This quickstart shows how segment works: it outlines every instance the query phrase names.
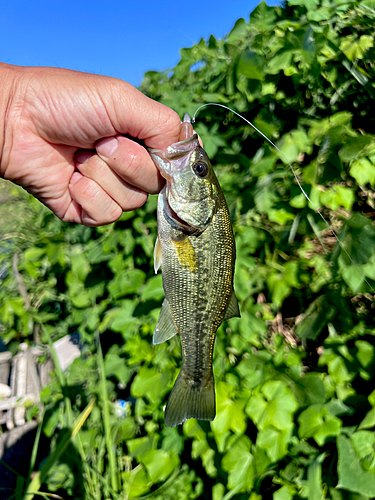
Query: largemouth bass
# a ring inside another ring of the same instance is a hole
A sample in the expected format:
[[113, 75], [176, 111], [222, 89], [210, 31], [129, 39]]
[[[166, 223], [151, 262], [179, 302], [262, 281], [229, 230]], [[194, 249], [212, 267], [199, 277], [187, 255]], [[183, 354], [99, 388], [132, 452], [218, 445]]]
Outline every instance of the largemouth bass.
[[161, 265], [165, 298], [154, 333], [153, 344], [159, 344], [171, 338], [178, 333], [181, 339], [183, 358], [182, 367], [169, 398], [165, 412], [165, 424], [169, 427], [175, 426], [190, 418], [213, 420], [216, 413], [214, 379], [212, 368], [213, 349], [217, 329], [224, 320], [240, 315], [237, 301], [233, 288], [233, 279], [235, 260], [235, 244], [230, 217], [223, 193], [206, 153], [199, 143], [198, 136], [194, 135], [189, 116], [185, 115], [181, 128], [180, 141], [162, 150], [151, 149], [150, 154], [166, 183], [159, 195], [157, 212], [158, 224], [158, 234], [154, 254], [155, 273]]

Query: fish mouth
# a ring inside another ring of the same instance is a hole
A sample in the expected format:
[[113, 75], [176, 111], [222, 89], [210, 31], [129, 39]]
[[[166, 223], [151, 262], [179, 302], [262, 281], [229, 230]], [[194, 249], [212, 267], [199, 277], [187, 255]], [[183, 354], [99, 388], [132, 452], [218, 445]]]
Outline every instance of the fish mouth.
[[200, 229], [188, 223], [179, 216], [173, 209], [170, 204], [168, 199], [169, 192], [164, 192], [164, 212], [167, 218], [173, 227], [182, 231], [187, 234], [192, 234], [198, 232]]

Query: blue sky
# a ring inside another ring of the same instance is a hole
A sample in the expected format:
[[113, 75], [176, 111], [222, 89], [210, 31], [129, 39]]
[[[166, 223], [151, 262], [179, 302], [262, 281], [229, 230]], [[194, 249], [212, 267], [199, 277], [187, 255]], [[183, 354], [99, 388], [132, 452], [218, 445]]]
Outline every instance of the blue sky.
[[[190, 0], [189, 2], [137, 0], [128, 1], [108, 0], [32, 0], [1, 0], [0, 5], [0, 61], [12, 64], [32, 66], [57, 66], [82, 71], [112, 76], [123, 79], [136, 86], [140, 84], [143, 74], [148, 70], [162, 70], [173, 67], [179, 60], [179, 49], [192, 46], [203, 37], [207, 39], [211, 34], [220, 38], [229, 32], [237, 19], [241, 17], [248, 21], [250, 13], [259, 2], [255, 0], [215, 0]], [[277, 2], [272, 0], [269, 5]]]

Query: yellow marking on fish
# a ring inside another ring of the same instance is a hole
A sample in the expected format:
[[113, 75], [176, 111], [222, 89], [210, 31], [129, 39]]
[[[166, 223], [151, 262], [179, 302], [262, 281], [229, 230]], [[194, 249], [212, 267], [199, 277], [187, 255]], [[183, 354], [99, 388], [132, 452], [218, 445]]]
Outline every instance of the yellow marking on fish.
[[179, 262], [184, 269], [189, 269], [194, 273], [198, 271], [198, 264], [196, 255], [193, 247], [188, 237], [184, 239], [180, 240], [172, 240], [174, 246], [176, 250]]

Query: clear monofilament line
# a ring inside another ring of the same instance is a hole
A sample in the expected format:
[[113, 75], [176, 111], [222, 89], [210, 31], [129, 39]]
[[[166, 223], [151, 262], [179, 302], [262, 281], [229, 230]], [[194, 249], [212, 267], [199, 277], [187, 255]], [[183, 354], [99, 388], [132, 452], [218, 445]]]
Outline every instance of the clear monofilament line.
[[191, 123], [194, 124], [197, 113], [203, 108], [207, 106], [216, 106], [221, 107], [233, 113], [242, 119], [248, 124], [260, 135], [277, 150], [287, 163], [289, 166], [301, 191], [305, 197], [322, 219], [333, 235], [337, 241], [340, 247], [344, 252], [365, 282], [370, 288], [374, 293], [375, 291], [371, 285], [355, 263], [336, 233], [332, 228], [319, 209], [313, 202], [305, 191], [299, 180], [297, 175], [293, 167], [289, 161], [286, 157], [274, 143], [263, 133], [254, 125], [242, 115], [225, 105], [217, 103], [206, 103], [198, 107], [193, 116]]

